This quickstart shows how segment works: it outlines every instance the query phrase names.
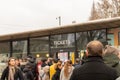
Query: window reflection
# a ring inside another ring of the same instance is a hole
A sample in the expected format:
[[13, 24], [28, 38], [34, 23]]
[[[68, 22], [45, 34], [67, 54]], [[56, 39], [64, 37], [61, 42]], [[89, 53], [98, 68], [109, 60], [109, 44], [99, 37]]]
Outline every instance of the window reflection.
[[10, 43], [8, 42], [1, 42], [0, 45], [0, 77], [3, 71], [6, 66], [8, 58], [9, 58], [10, 50]]
[[10, 43], [8, 42], [4, 42], [0, 43], [0, 62], [4, 62], [2, 63], [6, 62], [9, 56], [10, 52]]
[[26, 57], [27, 55], [27, 40], [22, 40], [24, 41], [13, 41], [13, 52], [12, 56], [18, 58]]
[[38, 57], [49, 57], [48, 53], [49, 55], [49, 38], [47, 37], [41, 37], [39, 38], [31, 38], [30, 41], [30, 53], [35, 56]]
[[101, 30], [97, 30], [82, 32], [76, 33], [77, 49], [78, 53], [79, 53], [79, 57], [81, 57], [81, 53], [83, 57], [83, 51], [85, 54], [86, 50], [85, 52], [87, 43], [93, 40], [98, 40], [102, 42], [104, 45], [107, 41], [106, 40], [106, 30], [105, 29]]
[[114, 34], [108, 34], [107, 37], [109, 39], [108, 42], [109, 45], [114, 46]]
[[63, 34], [59, 35], [55, 35], [51, 36], [50, 40], [51, 46], [51, 48], [66, 48], [75, 47], [75, 39], [74, 34]]
[[120, 28], [119, 27], [117, 28], [113, 28], [107, 29], [107, 36], [108, 44], [115, 47], [120, 49]]
[[119, 37], [118, 38], [118, 43], [120, 46], [120, 31], [118, 34]]

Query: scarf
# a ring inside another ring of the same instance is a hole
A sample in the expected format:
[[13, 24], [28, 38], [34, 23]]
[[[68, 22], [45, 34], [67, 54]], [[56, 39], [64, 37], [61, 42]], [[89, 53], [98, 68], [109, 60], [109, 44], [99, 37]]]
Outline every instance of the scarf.
[[14, 80], [15, 68], [16, 67], [9, 67], [9, 71], [8, 80]]

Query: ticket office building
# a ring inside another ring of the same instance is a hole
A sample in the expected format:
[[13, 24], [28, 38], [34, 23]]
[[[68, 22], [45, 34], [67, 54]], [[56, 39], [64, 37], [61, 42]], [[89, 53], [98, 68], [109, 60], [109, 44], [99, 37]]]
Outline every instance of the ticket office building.
[[4, 62], [11, 56], [18, 58], [23, 58], [27, 56], [28, 55], [32, 55], [36, 57], [50, 57], [59, 58], [64, 60], [66, 59], [70, 59], [78, 57], [82, 59], [83, 56], [85, 52], [87, 43], [90, 41], [95, 40], [100, 40], [104, 45], [107, 41], [110, 45], [117, 47], [118, 49], [120, 45], [120, 19], [119, 17], [117, 18], [101, 20], [86, 22], [87, 23], [74, 24], [66, 26], [62, 26], [57, 28], [53, 28], [44, 30], [40, 30], [27, 32], [14, 34], [0, 36], [0, 63], [3, 62]]

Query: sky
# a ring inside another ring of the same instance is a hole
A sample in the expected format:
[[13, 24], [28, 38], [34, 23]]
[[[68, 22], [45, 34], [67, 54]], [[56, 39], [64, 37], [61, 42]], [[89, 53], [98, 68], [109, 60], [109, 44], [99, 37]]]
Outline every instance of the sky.
[[55, 27], [59, 27], [59, 21], [58, 17], [61, 16], [61, 24], [62, 26], [70, 24], [72, 24], [73, 21], [76, 21], [76, 23], [80, 23], [88, 21], [89, 16], [90, 16], [93, 0], [0, 0], [0, 35], [4, 35], [9, 34], [23, 32], [28, 31], [41, 29], [45, 29]]

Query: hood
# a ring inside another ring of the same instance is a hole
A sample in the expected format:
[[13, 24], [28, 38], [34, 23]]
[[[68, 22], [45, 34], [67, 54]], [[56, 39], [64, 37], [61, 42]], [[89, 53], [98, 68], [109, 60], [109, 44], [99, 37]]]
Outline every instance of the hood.
[[111, 54], [107, 54], [103, 56], [104, 64], [105, 62], [108, 66], [113, 67], [114, 67], [118, 65], [120, 60], [117, 55], [110, 53]]
[[29, 61], [30, 63], [34, 63], [36, 61], [34, 59], [30, 59]]
[[23, 72], [27, 72], [30, 71], [29, 68], [25, 68], [24, 67]]

